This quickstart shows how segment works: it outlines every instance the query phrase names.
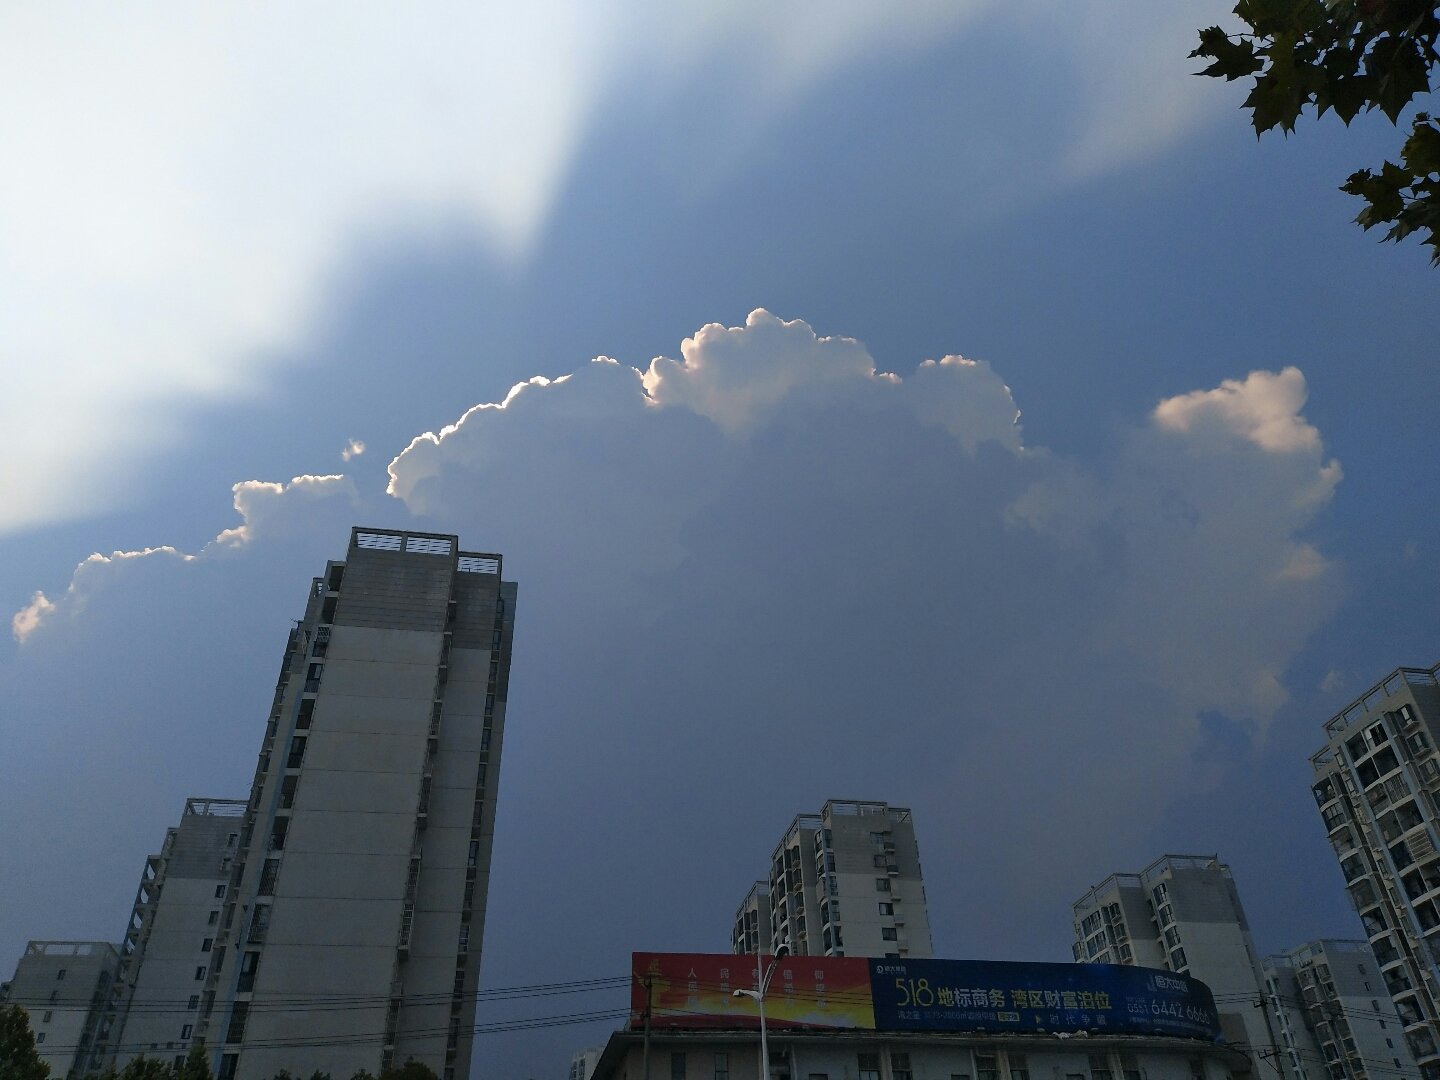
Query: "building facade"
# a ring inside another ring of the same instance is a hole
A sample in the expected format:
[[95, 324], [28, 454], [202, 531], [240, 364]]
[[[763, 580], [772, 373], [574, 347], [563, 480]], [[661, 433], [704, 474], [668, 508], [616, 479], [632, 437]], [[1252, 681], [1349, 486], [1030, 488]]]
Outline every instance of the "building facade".
[[284, 1069], [295, 1075], [373, 1073], [414, 1058], [448, 1080], [469, 1074], [517, 586], [502, 580], [500, 555], [462, 551], [452, 535], [355, 528], [344, 561], [331, 562], [310, 588], [304, 615], [289, 635], [221, 909], [211, 963], [194, 974], [203, 999], [196, 1035], [204, 1038], [219, 1080], [262, 1080]]
[[1282, 1052], [1298, 1080], [1378, 1080], [1382, 1078], [1419, 1076], [1418, 1067], [1409, 1052], [1393, 1004], [1383, 990], [1383, 984], [1367, 941], [1318, 940], [1263, 960], [1267, 999]]
[[793, 955], [927, 958], [933, 954], [923, 877], [911, 810], [876, 801], [830, 800], [819, 814], [799, 814], [773, 850], [769, 880], [757, 883], [738, 910], [730, 944], [734, 953], [778, 951], [783, 945]]
[[[1154, 1036], [1117, 1036], [1080, 1039], [1040, 1035], [931, 1034], [867, 1031], [838, 1032], [781, 1030], [768, 1033], [769, 1080], [1045, 1080], [1227, 1080], [1248, 1065], [1244, 1056], [1213, 1042]], [[597, 1080], [759, 1080], [758, 1031], [665, 1031], [646, 1036], [634, 1030], [614, 1033], [592, 1076]]]
[[96, 1035], [119, 969], [120, 953], [112, 943], [96, 941], [31, 941], [17, 964], [16, 971], [0, 996], [0, 1003], [18, 1005], [27, 1010], [38, 1053], [55, 1078], [78, 1077], [88, 1071]]
[[757, 880], [737, 910], [732, 935], [731, 952], [738, 954], [769, 954], [773, 952], [770, 936], [769, 880]]
[[1407, 1045], [1425, 1078], [1440, 1077], [1440, 854], [1437, 850], [1436, 816], [1440, 808], [1440, 760], [1434, 751], [1440, 732], [1440, 667], [1397, 669], [1324, 724], [1327, 745], [1312, 757], [1315, 797], [1352, 901], [1378, 965], [1385, 993], [1391, 997], [1405, 1031]]
[[121, 948], [120, 967], [93, 1048], [89, 1068], [121, 1067], [137, 1056], [182, 1061], [191, 1047], [199, 1018], [203, 975], [213, 958], [223, 901], [236, 854], [246, 803], [242, 800], [187, 798], [179, 824], [168, 830], [160, 852], [146, 859]]
[[1114, 873], [1073, 903], [1074, 959], [1081, 963], [1136, 965], [1187, 974], [1207, 984], [1214, 994], [1226, 1040], [1249, 1053], [1254, 1073], [1268, 1075], [1279, 1062], [1279, 1050], [1261, 994], [1262, 972], [1231, 871], [1214, 856], [1165, 855], [1139, 873]]

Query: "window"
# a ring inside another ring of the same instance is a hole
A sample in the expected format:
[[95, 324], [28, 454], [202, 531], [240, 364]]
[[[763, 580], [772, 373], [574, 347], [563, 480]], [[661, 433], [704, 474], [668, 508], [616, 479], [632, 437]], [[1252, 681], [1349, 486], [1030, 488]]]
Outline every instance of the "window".
[[65, 979], [66, 973], [66, 969], [62, 968], [58, 970], [56, 976], [57, 982]]
[[35, 1040], [36, 1044], [41, 1044], [45, 1042], [46, 1034], [45, 1032], [38, 1032], [35, 1036]]
[[975, 1059], [976, 1080], [998, 1080], [997, 1060], [994, 1054], [975, 1053]]
[[193, 1029], [193, 1025], [189, 1024], [182, 1025], [182, 1028], [180, 1038], [183, 1040], [188, 1040], [191, 1036]]
[[207, 921], [208, 925], [216, 925], [218, 922], [219, 914], [219, 910], [216, 909], [209, 912]]
[[1088, 1056], [1091, 1080], [1112, 1080], [1112, 1073], [1110, 1068], [1108, 1055], [1103, 1053], [1093, 1053]]
[[1181, 971], [1187, 967], [1187, 962], [1185, 953], [1183, 948], [1176, 948], [1169, 955], [1169, 960], [1172, 970], [1177, 971]]
[[226, 890], [226, 885], [222, 884], [215, 887], [214, 898], [224, 898]]
[[194, 977], [195, 981], [203, 981], [207, 972], [207, 967], [203, 966], [197, 966]]
[[1133, 1053], [1121, 1052], [1120, 1059], [1123, 1080], [1141, 1080], [1142, 1076], [1137, 1056]]
[[[234, 1004], [231, 1014], [225, 1041], [231, 1043], [240, 1042], [243, 1038], [247, 1020], [249, 1003], [244, 1001], [238, 1001]], [[222, 1077], [224, 1074], [224, 1068], [222, 1064]], [[233, 1068], [231, 1072], [233, 1076]]]
[[1028, 1065], [1025, 1054], [1013, 1052], [1007, 1052], [1008, 1064], [1008, 1069], [1010, 1080], [1030, 1080]]
[[213, 945], [213, 938], [207, 938], [203, 939], [200, 951], [203, 952], [211, 952]]
[[670, 1056], [670, 1072], [671, 1080], [685, 1080], [686, 1074], [686, 1054], [683, 1052], [672, 1052]]
[[858, 1080], [880, 1080], [880, 1064], [879, 1055], [874, 1053], [859, 1053], [858, 1058]]
[[729, 1080], [729, 1074], [728, 1053], [720, 1052], [714, 1053], [713, 1080]]
[[890, 880], [887, 876], [886, 878], [875, 878], [875, 884], [876, 890], [880, 892], [891, 892], [891, 884]]
[[280, 862], [279, 858], [267, 858], [263, 866], [260, 880], [257, 891], [257, 895], [264, 896], [273, 895]]
[[891, 1052], [891, 1061], [892, 1080], [913, 1080], [913, 1074], [911, 1070], [909, 1053], [903, 1053]]
[[893, 902], [879, 901], [878, 906], [879, 914], [884, 915], [893, 915], [894, 911], [894, 907]]
[[199, 995], [191, 995], [188, 1000], [187, 1009], [193, 1011], [198, 1009], [199, 1001]]
[[52, 1017], [52, 1010], [47, 1010], [42, 1013], [41, 1022], [46, 1023], [50, 1021]]
[[890, 941], [894, 941], [898, 940], [896, 927], [883, 927], [881, 931], [882, 940]]

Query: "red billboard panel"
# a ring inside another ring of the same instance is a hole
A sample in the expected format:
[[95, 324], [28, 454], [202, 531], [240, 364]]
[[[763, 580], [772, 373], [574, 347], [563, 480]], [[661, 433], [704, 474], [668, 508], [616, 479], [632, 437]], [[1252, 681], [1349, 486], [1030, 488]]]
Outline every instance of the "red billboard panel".
[[[757, 1003], [751, 996], [735, 996], [734, 991], [756, 989], [756, 958], [752, 955], [656, 953], [634, 953], [630, 1026], [640, 1029], [648, 1009], [652, 1028], [758, 1027]], [[875, 1028], [869, 963], [865, 958], [788, 956], [779, 960], [764, 998], [767, 1027]], [[763, 957], [767, 970], [773, 958]]]

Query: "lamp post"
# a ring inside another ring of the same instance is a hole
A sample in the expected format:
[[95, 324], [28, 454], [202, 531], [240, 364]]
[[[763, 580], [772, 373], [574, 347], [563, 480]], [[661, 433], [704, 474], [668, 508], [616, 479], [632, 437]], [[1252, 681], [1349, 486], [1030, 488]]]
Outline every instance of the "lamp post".
[[764, 1004], [764, 997], [780, 959], [790, 951], [788, 944], [782, 943], [777, 948], [767, 969], [763, 966], [762, 957], [757, 945], [756, 962], [756, 990], [735, 989], [732, 993], [733, 997], [748, 997], [756, 1001], [759, 1017], [760, 1043], [760, 1069], [757, 1080], [769, 1080], [768, 1048]]

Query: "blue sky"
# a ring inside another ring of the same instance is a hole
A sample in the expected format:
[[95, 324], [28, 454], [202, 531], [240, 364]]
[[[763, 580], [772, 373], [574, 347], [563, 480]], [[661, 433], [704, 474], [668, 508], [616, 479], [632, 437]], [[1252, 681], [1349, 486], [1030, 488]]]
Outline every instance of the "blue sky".
[[[118, 937], [141, 866], [189, 795], [245, 795], [288, 620], [300, 614], [306, 584], [360, 522], [457, 531], [468, 546], [502, 550], [522, 590], [484, 969], [491, 987], [615, 974], [633, 949], [724, 949], [733, 910], [791, 817], [831, 798], [884, 798], [915, 807], [938, 949], [956, 957], [1064, 959], [1071, 900], [1111, 870], [1138, 868], [1163, 851], [1218, 852], [1233, 865], [1262, 951], [1358, 932], [1307, 788], [1321, 723], [1394, 666], [1438, 660], [1435, 278], [1420, 246], [1378, 245], [1337, 185], [1399, 144], [1388, 124], [1323, 122], [1257, 142], [1238, 106], [1243, 91], [1191, 76], [1194, 28], [1222, 19], [1223, 6], [922, 4], [901, 15], [864, 6], [656, 5], [615, 2], [506, 14], [437, 7], [426, 20], [355, 6], [345, 22], [263, 5], [225, 14], [177, 8], [112, 23], [57, 6], [0, 17], [0, 122], [12, 135], [0, 187], [0, 321], [0, 604], [16, 631], [0, 648], [0, 966], [36, 937]], [[553, 1076], [604, 1029], [494, 1038], [482, 1058], [491, 1077]]]

